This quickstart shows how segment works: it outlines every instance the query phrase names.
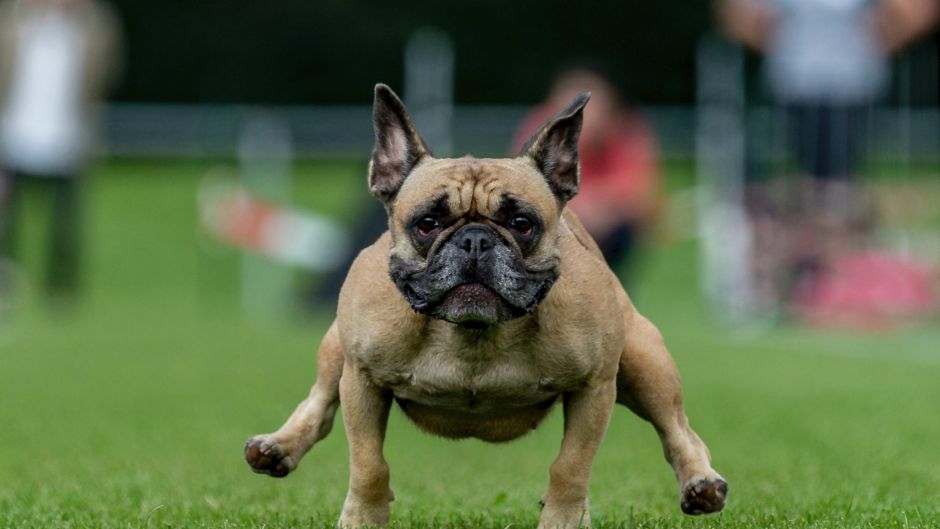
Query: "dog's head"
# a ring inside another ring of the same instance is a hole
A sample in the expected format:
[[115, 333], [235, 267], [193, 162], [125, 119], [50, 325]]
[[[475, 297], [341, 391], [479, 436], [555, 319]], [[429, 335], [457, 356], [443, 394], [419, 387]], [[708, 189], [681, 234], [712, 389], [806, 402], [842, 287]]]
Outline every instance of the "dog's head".
[[497, 159], [435, 159], [412, 123], [402, 102], [386, 85], [376, 86], [373, 112], [376, 140], [368, 175], [370, 192], [387, 207], [391, 237], [390, 276], [414, 310], [435, 318], [469, 326], [486, 326], [513, 319], [534, 311], [558, 277], [560, 261], [558, 235], [561, 213], [565, 203], [577, 193], [579, 182], [578, 138], [582, 122], [582, 111], [591, 94], [584, 92], [534, 134], [517, 158]]

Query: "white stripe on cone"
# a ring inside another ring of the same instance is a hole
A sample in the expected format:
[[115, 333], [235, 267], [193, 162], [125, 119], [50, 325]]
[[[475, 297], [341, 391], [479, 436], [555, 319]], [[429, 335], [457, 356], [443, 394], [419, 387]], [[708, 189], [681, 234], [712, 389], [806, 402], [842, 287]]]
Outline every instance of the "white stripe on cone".
[[254, 197], [239, 187], [209, 184], [200, 193], [200, 214], [204, 226], [218, 239], [239, 248], [255, 252], [284, 263], [314, 271], [326, 271], [334, 269], [344, 261], [349, 247], [348, 236], [336, 223], [323, 216], [282, 207]]

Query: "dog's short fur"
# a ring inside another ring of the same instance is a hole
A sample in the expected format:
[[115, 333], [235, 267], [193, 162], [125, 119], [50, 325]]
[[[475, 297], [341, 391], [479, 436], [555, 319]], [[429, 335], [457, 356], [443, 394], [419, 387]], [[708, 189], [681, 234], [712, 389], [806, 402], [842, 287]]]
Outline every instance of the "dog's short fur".
[[318, 350], [318, 377], [309, 396], [278, 431], [249, 439], [244, 451], [253, 470], [280, 478], [296, 468], [302, 456], [329, 431], [341, 402], [350, 449], [350, 484], [339, 525], [345, 528], [387, 525], [392, 497], [383, 446], [388, 415], [393, 399], [419, 428], [447, 438], [474, 437], [493, 442], [511, 441], [536, 427], [557, 401], [564, 403], [565, 429], [560, 453], [552, 464], [539, 528], [572, 528], [589, 523], [587, 496], [590, 469], [615, 404], [622, 403], [653, 424], [679, 481], [681, 510], [689, 514], [717, 512], [724, 506], [728, 484], [710, 467], [710, 452], [689, 426], [683, 410], [679, 374], [658, 330], [636, 311], [589, 235], [565, 204], [578, 191], [579, 175], [577, 143], [588, 92], [581, 95], [537, 132], [518, 157], [510, 159], [435, 159], [409, 119], [403, 104], [386, 85], [376, 86], [374, 108], [376, 143], [369, 173], [370, 192], [383, 202], [389, 214], [389, 231], [358, 256], [341, 291], [337, 317]]

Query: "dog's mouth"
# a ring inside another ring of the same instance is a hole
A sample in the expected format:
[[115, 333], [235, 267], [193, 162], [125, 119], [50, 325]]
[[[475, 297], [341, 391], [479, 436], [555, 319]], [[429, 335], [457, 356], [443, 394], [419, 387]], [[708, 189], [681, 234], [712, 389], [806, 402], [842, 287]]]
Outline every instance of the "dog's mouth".
[[403, 289], [403, 292], [406, 298], [413, 310], [419, 313], [425, 313], [432, 307], [432, 302], [429, 300], [420, 296], [411, 285], [406, 284]]
[[525, 315], [527, 311], [509, 303], [492, 288], [480, 282], [474, 281], [460, 284], [443, 293], [439, 298], [431, 300], [422, 298], [409, 284], [404, 287], [404, 294], [415, 311], [433, 318], [440, 319], [465, 326], [474, 327], [486, 326]]
[[448, 299], [456, 303], [467, 304], [492, 303], [503, 300], [501, 296], [494, 290], [480, 282], [469, 282], [457, 285], [445, 292], [436, 299], [427, 299], [419, 295], [411, 285], [405, 285], [404, 290], [405, 296], [415, 311], [424, 313]]
[[492, 303], [500, 301], [502, 299], [495, 291], [483, 284], [478, 282], [472, 282], [459, 285], [450, 290], [447, 296], [454, 297], [456, 302], [467, 305], [482, 303]]

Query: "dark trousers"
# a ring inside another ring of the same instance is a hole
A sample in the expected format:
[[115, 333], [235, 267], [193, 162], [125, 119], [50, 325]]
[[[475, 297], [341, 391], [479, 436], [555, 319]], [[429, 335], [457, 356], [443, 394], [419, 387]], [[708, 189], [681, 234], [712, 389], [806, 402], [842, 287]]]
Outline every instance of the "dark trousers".
[[801, 168], [815, 179], [825, 180], [850, 178], [854, 176], [860, 158], [863, 152], [870, 107], [864, 104], [834, 104], [826, 102], [806, 102], [787, 105], [787, 111], [791, 134]]
[[41, 176], [14, 171], [8, 171], [1, 174], [0, 197], [0, 256], [16, 260], [19, 254], [19, 225], [22, 221], [22, 207], [24, 192], [31, 187], [45, 195], [51, 195], [52, 219], [45, 282], [45, 286], [49, 294], [70, 296], [75, 294], [79, 285], [80, 237], [78, 177], [73, 175]]

